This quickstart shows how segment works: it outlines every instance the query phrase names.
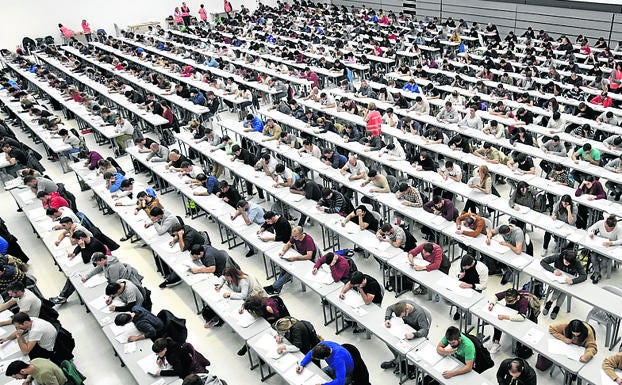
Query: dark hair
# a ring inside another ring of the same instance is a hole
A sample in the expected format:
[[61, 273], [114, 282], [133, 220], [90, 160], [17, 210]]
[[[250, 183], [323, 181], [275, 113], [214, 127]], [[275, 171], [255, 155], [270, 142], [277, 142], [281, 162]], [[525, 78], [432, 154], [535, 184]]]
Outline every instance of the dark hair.
[[313, 347], [312, 352], [312, 358], [318, 360], [324, 359], [330, 356], [331, 353], [331, 349], [327, 345], [320, 343]]
[[25, 290], [25, 286], [23, 282], [19, 281], [14, 281], [7, 286], [7, 291], [23, 291]]
[[398, 191], [401, 192], [405, 192], [409, 187], [410, 186], [406, 183], [401, 183], [398, 188]]
[[75, 231], [72, 236], [72, 239], [77, 239], [86, 238], [88, 237], [86, 233], [84, 231], [78, 230], [79, 231]]
[[161, 207], [155, 207], [150, 210], [150, 216], [155, 217], [161, 215], [165, 214], [164, 213]]
[[121, 287], [121, 285], [117, 282], [112, 282], [107, 285], [105, 289], [105, 294], [109, 296], [113, 295], [117, 293]]
[[[184, 378], [182, 384], [180, 385], [203, 385], [203, 381], [201, 377], [200, 377], [196, 374], [192, 373], [194, 374], [190, 374]], [[203, 7], [203, 5], [200, 6]]]
[[39, 191], [36, 196], [38, 198], [42, 198], [48, 195], [49, 195], [49, 193], [45, 191]]
[[11, 317], [11, 323], [14, 324], [24, 324], [24, 322], [31, 321], [31, 319], [29, 315], [27, 313], [23, 312], [19, 312]]
[[171, 227], [171, 231], [173, 232], [177, 232], [184, 228], [184, 227], [185, 226], [180, 223], [176, 223]]
[[605, 219], [605, 224], [609, 227], [615, 227], [617, 224], [617, 219], [615, 215], [610, 215], [609, 217]]
[[577, 258], [577, 254], [574, 250], [568, 249], [566, 249], [562, 251], [560, 255], [563, 259], [571, 264], [575, 262]]
[[232, 266], [228, 266], [223, 272], [222, 275], [225, 276], [231, 277], [235, 286], [238, 286], [239, 282], [246, 274], [237, 268]]
[[324, 255], [325, 261], [326, 264], [329, 265], [333, 262], [334, 258], [338, 257], [336, 256], [338, 255], [332, 252], [328, 252], [328, 253]]
[[329, 188], [324, 188], [322, 191], [322, 196], [323, 198], [327, 198], [332, 192], [333, 191]]
[[461, 334], [460, 330], [456, 327], [455, 326], [451, 326], [446, 330], [445, 337], [448, 341], [453, 341], [458, 340], [461, 338]]
[[134, 183], [134, 179], [132, 178], [128, 178], [123, 180], [120, 185], [121, 188], [125, 188], [129, 187]]
[[174, 342], [170, 337], [165, 337], [167, 338], [160, 338], [156, 339], [152, 346], [152, 351], [155, 353], [159, 353], [163, 351], [170, 344]]
[[434, 244], [430, 242], [423, 244], [423, 250], [427, 252], [428, 253], [432, 253], [434, 249]]
[[280, 163], [276, 165], [275, 170], [276, 173], [281, 173], [285, 171], [285, 165], [282, 163]]
[[350, 284], [353, 285], [357, 285], [361, 283], [365, 279], [364, 274], [359, 271], [355, 271], [357, 272], [353, 272], [351, 277], [350, 278]]
[[475, 260], [475, 259], [472, 255], [468, 254], [466, 254], [461, 260], [460, 266], [463, 268], [463, 267], [471, 265]]
[[277, 214], [273, 211], [268, 211], [264, 213], [263, 217], [265, 220], [273, 218]]
[[21, 370], [25, 369], [29, 367], [29, 364], [23, 361], [19, 360], [14, 360], [16, 361], [11, 362], [7, 367], [5, 374], [8, 378], [14, 375], [20, 374]]
[[438, 195], [434, 195], [432, 200], [434, 205], [435, 205], [442, 202], [443, 200], [442, 196]]
[[498, 230], [499, 234], [504, 235], [504, 234], [508, 234], [510, 231], [510, 227], [507, 225], [501, 225]]
[[116, 316], [114, 321], [115, 325], [120, 326], [122, 326], [128, 324], [132, 319], [131, 315], [128, 313], [121, 313]]
[[236, 144], [232, 146], [231, 151], [234, 153], [240, 150], [242, 148], [237, 144]]
[[564, 330], [564, 334], [566, 338], [574, 339], [572, 333], [580, 333], [577, 338], [579, 346], [584, 342], [587, 337], [589, 332], [587, 327], [583, 321], [578, 319], [573, 319], [575, 320], [570, 321]]
[[376, 177], [374, 176], [378, 175], [378, 172], [376, 170], [372, 169], [368, 171], [368, 177], [371, 178]]
[[96, 262], [106, 259], [107, 259], [107, 255], [105, 253], [99, 252], [94, 252], [91, 257], [91, 261]]
[[205, 250], [202, 244], [195, 244], [191, 246], [190, 250], [190, 254], [193, 255], [198, 255]]

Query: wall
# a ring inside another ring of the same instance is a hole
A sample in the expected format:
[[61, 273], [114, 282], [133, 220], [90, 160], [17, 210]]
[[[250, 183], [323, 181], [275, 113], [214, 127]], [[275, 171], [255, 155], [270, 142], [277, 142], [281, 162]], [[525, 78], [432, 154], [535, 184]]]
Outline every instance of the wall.
[[[18, 0], [14, 1], [2, 1], [2, 11], [0, 17], [0, 48], [14, 49], [26, 36], [34, 38], [50, 35], [58, 39], [60, 35], [56, 24], [60, 23], [76, 31], [81, 31], [81, 19], [87, 19], [91, 26], [92, 30], [103, 28], [109, 33], [114, 33], [114, 22], [121, 28], [129, 25], [149, 21], [163, 21], [168, 15], [172, 15], [175, 7], [181, 5], [182, 0], [88, 0], [84, 1], [74, 0]], [[187, 0], [186, 3], [190, 9], [193, 16], [198, 16], [199, 5], [203, 4], [208, 11], [223, 12], [223, 0]], [[253, 11], [257, 6], [258, 0], [230, 0], [235, 10], [239, 9], [241, 4]], [[272, 3], [276, 4], [276, 0], [263, 1], [268, 4]]]

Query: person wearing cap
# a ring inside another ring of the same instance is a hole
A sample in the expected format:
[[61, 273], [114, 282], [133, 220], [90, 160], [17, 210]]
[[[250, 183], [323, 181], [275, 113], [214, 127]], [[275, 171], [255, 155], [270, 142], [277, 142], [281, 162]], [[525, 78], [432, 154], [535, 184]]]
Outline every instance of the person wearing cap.
[[[315, 346], [320, 342], [319, 338], [313, 326], [309, 321], [299, 320], [291, 316], [287, 316], [281, 318], [274, 323], [273, 323], [272, 327], [277, 333], [275, 339], [278, 345], [277, 348], [277, 353], [281, 354], [287, 352], [294, 352], [299, 351], [304, 354], [306, 354]], [[291, 343], [289, 344], [284, 344], [284, 339]]]
[[[413, 328], [414, 332], [405, 334], [404, 338], [408, 340], [427, 337], [431, 326], [431, 319], [428, 319], [425, 309], [415, 302], [411, 300], [403, 300], [387, 307], [385, 314], [385, 328], [392, 328], [392, 318], [401, 318], [405, 324]], [[381, 367], [383, 369], [395, 368], [399, 362], [399, 352], [395, 350], [387, 345], [394, 356], [393, 360], [382, 362]]]
[[7, 366], [5, 374], [7, 377], [11, 377], [18, 380], [24, 380], [23, 384], [31, 384], [33, 380], [39, 385], [63, 385], [68, 383], [67, 377], [65, 376], [64, 372], [57, 364], [46, 358], [36, 358], [27, 363], [20, 360], [16, 360], [12, 362]]

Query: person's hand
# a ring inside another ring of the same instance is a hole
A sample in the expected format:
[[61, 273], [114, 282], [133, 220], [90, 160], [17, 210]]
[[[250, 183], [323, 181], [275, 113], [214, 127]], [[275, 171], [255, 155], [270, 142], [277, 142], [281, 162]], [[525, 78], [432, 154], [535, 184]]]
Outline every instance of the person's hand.
[[79, 248], [85, 248], [85, 243], [83, 239], [79, 239], [81, 240], [78, 240], [77, 244], [81, 247]]
[[426, 269], [424, 266], [421, 266], [415, 265], [413, 266], [416, 271], [422, 271]]
[[300, 374], [300, 372], [301, 374], [304, 368], [302, 366], [298, 365], [296, 368], [296, 373]]
[[168, 241], [170, 242], [168, 243], [171, 248], [175, 243], [175, 240], [170, 240], [172, 241]]
[[609, 241], [605, 241], [607, 242], [603, 242], [603, 246], [608, 247], [612, 246], [613, 244], [613, 242]]
[[494, 304], [493, 303], [489, 303], [488, 308], [489, 311], [492, 311], [494, 307]]
[[454, 372], [452, 371], [444, 371], [442, 374], [444, 378], [448, 379], [454, 376]]
[[551, 217], [553, 220], [556, 220], [557, 218], [556, 214], [552, 214]]
[[587, 200], [592, 201], [596, 199], [597, 198], [593, 195], [588, 195], [587, 198]]
[[489, 245], [491, 244], [491, 239], [489, 238], [486, 239], [486, 244]]
[[81, 280], [83, 283], [87, 281], [87, 278], [86, 277], [82, 277]]
[[284, 251], [280, 251], [278, 254], [280, 256], [282, 256], [286, 253]]
[[505, 315], [499, 314], [498, 317], [499, 320], [508, 320], [511, 318], [507, 315]]
[[218, 284], [214, 286], [215, 291], [219, 292], [221, 289], [222, 287], [223, 286]]
[[108, 297], [105, 302], [108, 306], [109, 305], [111, 304], [113, 299], [110, 297]]
[[567, 344], [571, 344], [572, 343], [572, 339], [570, 338], [564, 338], [562, 341]]
[[240, 309], [238, 311], [239, 314], [243, 314], [245, 309], [242, 307], [240, 307]]
[[128, 338], [128, 342], [132, 342], [137, 341], [139, 340], [139, 336], [129, 336]]
[[555, 269], [553, 273], [556, 276], [560, 276], [562, 275], [562, 271], [558, 269]]
[[59, 246], [60, 242], [60, 240], [59, 242], [58, 240], [53, 243], [57, 246]]
[[225, 292], [224, 294], [223, 292], [223, 297], [226, 298], [230, 298], [231, 294], [230, 292]]
[[[279, 354], [283, 353], [286, 349], [286, 345], [279, 345], [277, 348], [277, 353]], [[279, 343], [278, 341], [277, 343]]]
[[341, 225], [343, 227], [347, 226], [346, 225], [346, 222], [343, 222], [342, 220]]
[[317, 210], [322, 211], [320, 212], [324, 212], [325, 208], [322, 206], [316, 206]]
[[596, 236], [592, 233], [590, 233], [589, 236], [590, 239], [592, 239]]
[[112, 306], [109, 306], [109, 310], [112, 312], [114, 312], [116, 308], [114, 305], [110, 305]]
[[622, 384], [622, 378], [618, 377], [615, 381], [616, 383], [621, 384]]
[[149, 228], [152, 224], [153, 223], [147, 222], [144, 224], [144, 228]]
[[16, 337], [19, 338], [23, 335], [25, 331], [22, 329], [17, 329], [16, 332]]
[[312, 270], [312, 274], [315, 275], [317, 274], [318, 270], [317, 268], [313, 268]]
[[345, 293], [340, 293], [339, 296], [339, 298], [343, 300], [344, 298], [345, 300]]
[[138, 215], [138, 210], [135, 210], [134, 213], [134, 215]]
[[414, 338], [414, 333], [405, 333], [405, 335], [404, 335], [406, 339], [410, 340]]
[[520, 206], [517, 204], [514, 205], [514, 210], [519, 211], [520, 210]]
[[500, 245], [506, 246], [510, 246], [511, 245], [507, 242], [503, 241], [499, 243], [501, 244]]
[[568, 277], [569, 278], [566, 278], [565, 282], [567, 283], [565, 284], [572, 285], [574, 283], [573, 279]]
[[463, 282], [462, 282], [458, 285], [462, 288], [471, 288], [472, 286], [472, 284], [467, 283]]
[[199, 273], [199, 268], [195, 267], [193, 267], [189, 269], [190, 272], [194, 274]]
[[160, 370], [157, 370], [154, 374], [154, 376], [159, 377], [160, 375]]
[[589, 358], [584, 355], [582, 355], [581, 357], [580, 355], [579, 361], [584, 363], [589, 361]]

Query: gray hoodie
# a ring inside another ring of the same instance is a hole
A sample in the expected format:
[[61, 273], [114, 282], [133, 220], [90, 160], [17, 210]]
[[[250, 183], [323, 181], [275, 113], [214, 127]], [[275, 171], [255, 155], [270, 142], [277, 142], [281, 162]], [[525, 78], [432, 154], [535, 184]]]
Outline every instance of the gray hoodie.
[[125, 279], [131, 282], [138, 287], [142, 287], [143, 276], [139, 274], [137, 270], [133, 267], [131, 265], [120, 262], [116, 256], [108, 256], [106, 264], [103, 266], [97, 266], [87, 274], [85, 278], [88, 279], [102, 272], [106, 278], [108, 283], [116, 282], [120, 279]]

